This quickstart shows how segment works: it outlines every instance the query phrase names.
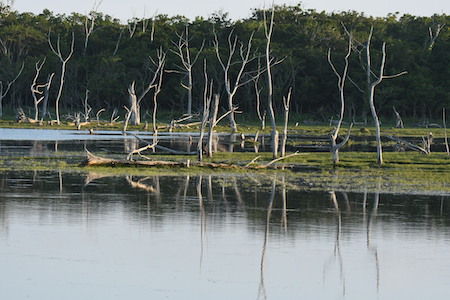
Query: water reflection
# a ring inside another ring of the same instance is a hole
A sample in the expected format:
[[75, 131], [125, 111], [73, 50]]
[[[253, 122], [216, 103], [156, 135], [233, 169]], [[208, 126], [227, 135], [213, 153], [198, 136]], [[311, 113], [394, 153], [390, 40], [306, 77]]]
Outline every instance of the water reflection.
[[106, 298], [110, 299], [137, 298], [202, 299], [291, 299], [300, 297], [308, 299], [420, 299], [426, 296], [435, 299], [446, 299], [450, 293], [447, 288], [450, 277], [450, 208], [449, 197], [412, 196], [377, 193], [313, 192], [301, 189], [301, 185], [287, 175], [269, 175], [135, 176], [108, 176], [92, 173], [84, 176], [55, 172], [0, 173], [0, 286], [5, 299], [45, 298], [54, 299]]

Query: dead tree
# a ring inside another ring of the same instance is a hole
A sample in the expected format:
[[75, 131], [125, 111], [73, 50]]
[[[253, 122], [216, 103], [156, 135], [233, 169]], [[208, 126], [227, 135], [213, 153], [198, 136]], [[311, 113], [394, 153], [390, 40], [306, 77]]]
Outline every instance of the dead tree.
[[432, 51], [433, 48], [439, 35], [444, 27], [445, 27], [445, 24], [438, 24], [437, 23], [436, 28], [434, 31], [430, 26], [429, 29], [429, 35], [430, 39], [429, 42], [428, 51]]
[[11, 87], [14, 83], [20, 76], [21, 75], [24, 68], [24, 63], [22, 63], [22, 65], [18, 73], [17, 74], [11, 81], [7, 82], [6, 86], [6, 90], [4, 87], [3, 81], [0, 81], [0, 117], [4, 116], [3, 115], [3, 99], [5, 98], [9, 91]]
[[[254, 88], [256, 97], [256, 109], [257, 115], [261, 123], [261, 130], [265, 130], [265, 123], [266, 111], [263, 112], [265, 113], [261, 113], [261, 94], [262, 88], [259, 87], [259, 81], [260, 77], [259, 75], [253, 77]], [[263, 73], [261, 71], [260, 61], [258, 58], [258, 69], [257, 73], [259, 74]]]
[[61, 62], [61, 66], [60, 85], [59, 87], [55, 105], [56, 112], [57, 124], [60, 125], [59, 105], [62, 94], [63, 89], [67, 63], [70, 59], [72, 56], [74, 51], [75, 37], [73, 31], [72, 34], [72, 39], [71, 43], [70, 50], [66, 58], [64, 58], [61, 50], [60, 41], [60, 36], [58, 36], [56, 46], [56, 50], [51, 41], [50, 35], [49, 31], [48, 38], [48, 42], [51, 49], [54, 54], [59, 58]]
[[47, 81], [44, 88], [44, 97], [42, 102], [41, 121], [44, 119], [47, 114], [48, 101], [49, 97], [49, 93], [52, 81], [55, 74], [56, 73], [52, 73], [47, 76]]
[[157, 71], [160, 73], [155, 74], [157, 78], [159, 79], [155, 80], [153, 97], [153, 111], [152, 115], [153, 133], [153, 143], [157, 143], [157, 126], [156, 122], [157, 106], [157, 98], [159, 94], [161, 91], [163, 79], [164, 70], [165, 62], [165, 56], [166, 54], [161, 51], [161, 53], [158, 57], [158, 62], [153, 62], [157, 67], [158, 65]]
[[395, 108], [394, 106], [393, 108], [396, 118], [396, 128], [404, 128], [404, 124], [402, 119], [399, 113]]
[[124, 29], [125, 28], [122, 28], [119, 33], [118, 39], [117, 39], [114, 52], [113, 51], [113, 56], [115, 56], [117, 54], [121, 40], [123, 35]]
[[210, 106], [209, 127], [208, 135], [207, 148], [207, 156], [211, 158], [213, 154], [213, 146], [214, 132], [214, 128], [217, 123], [217, 119], [219, 100], [219, 95], [215, 93], [214, 98], [212, 103]]
[[138, 22], [139, 21], [135, 16], [133, 13], [133, 18], [129, 20], [128, 21], [128, 29], [130, 38], [132, 38], [134, 35], [136, 31]]
[[[97, 17], [97, 11], [103, 0], [98, 1], [100, 2], [95, 1], [92, 9], [90, 13], [88, 13], [90, 14], [85, 16], [85, 22], [84, 26], [85, 32], [85, 40], [84, 45], [83, 56], [85, 56], [87, 50], [89, 39], [94, 30], [96, 17]], [[88, 16], [90, 16], [90, 20], [89, 18]]]
[[173, 42], [177, 49], [177, 51], [171, 51], [178, 56], [181, 62], [181, 66], [178, 67], [181, 73], [185, 75], [187, 81], [186, 84], [181, 83], [182, 87], [186, 89], [188, 98], [187, 107], [187, 114], [192, 116], [192, 106], [193, 98], [192, 94], [193, 86], [193, 67], [197, 61], [199, 56], [204, 48], [204, 40], [199, 50], [193, 59], [191, 57], [191, 51], [189, 43], [190, 41], [188, 25], [185, 25], [185, 32], [177, 35], [179, 39], [177, 43]]
[[[378, 117], [374, 103], [375, 93], [375, 88], [381, 83], [383, 79], [388, 79], [398, 77], [407, 73], [406, 71], [399, 73], [395, 75], [384, 75], [386, 58], [386, 43], [384, 42], [382, 46], [382, 57], [380, 65], [379, 75], [377, 76], [372, 72], [371, 67], [371, 54], [370, 50], [371, 44], [371, 40], [373, 32], [373, 27], [372, 27], [367, 41], [366, 50], [366, 55], [367, 63], [366, 70], [367, 74], [368, 92], [368, 97], [370, 108], [374, 123], [375, 127], [376, 140], [377, 154], [377, 161], [378, 165], [382, 165], [383, 163], [382, 151], [381, 134], [380, 122]], [[375, 76], [374, 80], [371, 79]]]
[[204, 73], [205, 83], [203, 99], [203, 108], [202, 119], [200, 129], [199, 139], [197, 145], [197, 153], [198, 161], [202, 163], [203, 157], [203, 142], [204, 130], [206, 126], [210, 112], [210, 108], [212, 97], [212, 90], [213, 80], [209, 84], [208, 81], [209, 81], [207, 72], [206, 63], [206, 59], [204, 62]]
[[[233, 31], [231, 31], [228, 37], [228, 56], [226, 59], [222, 59], [219, 49], [219, 41], [216, 33], [214, 33], [215, 37], [214, 46], [217, 58], [222, 68], [225, 88], [227, 94], [228, 110], [232, 112], [229, 115], [230, 123], [233, 133], [237, 132], [237, 124], [235, 120], [235, 113], [233, 110], [235, 106], [233, 99], [239, 88], [253, 80], [251, 75], [249, 80], [243, 80], [245, 68], [255, 57], [250, 55], [251, 53], [252, 41], [254, 33], [251, 34], [246, 45], [240, 42], [239, 50], [238, 47], [238, 40], [237, 36], [233, 36]], [[239, 65], [238, 71], [233, 80], [230, 73], [232, 65]], [[234, 57], [237, 50], [239, 51], [239, 61], [235, 61]]]
[[150, 58], [155, 65], [157, 69], [151, 71], [153, 74], [148, 85], [146, 87], [140, 94], [141, 95], [137, 96], [135, 86], [135, 80], [128, 88], [130, 107], [129, 106], [130, 112], [130, 119], [132, 125], [140, 125], [141, 123], [140, 112], [141, 102], [150, 91], [152, 89], [156, 87], [159, 81], [159, 77], [162, 76], [164, 70], [166, 55], [167, 54], [160, 49], [157, 52], [157, 62]]
[[271, 51], [270, 48], [271, 40], [273, 32], [274, 18], [275, 8], [276, 7], [272, 6], [271, 17], [268, 25], [267, 22], [266, 13], [264, 10], [264, 25], [266, 40], [266, 48], [265, 52], [266, 64], [267, 86], [268, 94], [268, 111], [272, 129], [271, 137], [273, 158], [278, 157], [278, 152], [279, 134], [276, 127], [276, 123], [274, 111], [273, 106], [273, 84], [271, 68], [272, 66], [272, 59], [270, 55]]
[[34, 101], [35, 115], [35, 120], [38, 120], [39, 116], [39, 111], [38, 106], [40, 103], [44, 98], [44, 90], [40, 90], [46, 87], [47, 84], [42, 85], [38, 85], [37, 82], [40, 72], [42, 68], [45, 63], [46, 59], [44, 58], [41, 63], [40, 61], [36, 62], [35, 66], [36, 74], [30, 87], [32, 95]]
[[287, 97], [283, 97], [284, 118], [284, 122], [283, 133], [281, 141], [280, 150], [280, 156], [285, 156], [286, 150], [287, 135], [288, 119], [290, 107], [291, 96], [292, 92], [292, 88], [290, 88]]
[[446, 111], [444, 107], [443, 110], [443, 119], [444, 135], [444, 141], [446, 149], [447, 154], [450, 155], [450, 150], [449, 146], [447, 133], [446, 120]]
[[426, 139], [422, 136], [423, 143], [423, 147], [426, 151], [428, 155], [429, 154], [431, 153], [431, 146], [433, 142], [434, 138], [432, 133], [430, 132], [429, 132]]
[[348, 75], [349, 63], [349, 58], [351, 54], [353, 41], [352, 40], [352, 35], [348, 34], [349, 39], [348, 44], [347, 52], [344, 58], [344, 66], [343, 70], [341, 74], [334, 65], [331, 58], [331, 49], [328, 50], [328, 61], [333, 71], [338, 79], [338, 87], [340, 98], [340, 108], [339, 119], [333, 131], [330, 136], [331, 142], [331, 149], [332, 155], [333, 165], [339, 164], [339, 151], [348, 141], [353, 123], [350, 126], [346, 136], [341, 143], [337, 144], [337, 140], [341, 126], [343, 122], [345, 109], [345, 94], [344, 90], [346, 81]]

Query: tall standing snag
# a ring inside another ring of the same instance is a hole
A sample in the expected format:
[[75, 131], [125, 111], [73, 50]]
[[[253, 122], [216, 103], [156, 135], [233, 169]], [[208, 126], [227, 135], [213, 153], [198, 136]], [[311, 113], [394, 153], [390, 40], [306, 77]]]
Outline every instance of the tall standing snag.
[[166, 53], [159, 49], [157, 52], [157, 61], [154, 61], [151, 57], [150, 59], [156, 67], [156, 70], [151, 70], [153, 74], [148, 84], [145, 89], [141, 92], [139, 96], [137, 95], [134, 81], [128, 88], [130, 107], [130, 119], [132, 125], [141, 125], [140, 112], [141, 102], [150, 91], [151, 89], [156, 88], [157, 93], [161, 92], [160, 91], [161, 85], [161, 77], [164, 72], [165, 63], [166, 59]]
[[63, 89], [67, 63], [71, 58], [73, 54], [74, 50], [75, 37], [73, 31], [72, 34], [72, 39], [71, 43], [70, 50], [66, 58], [64, 58], [61, 50], [60, 41], [60, 36], [58, 36], [56, 46], [56, 50], [51, 41], [50, 34], [49, 32], [48, 37], [48, 42], [51, 49], [54, 54], [58, 57], [61, 62], [61, 67], [60, 84], [56, 100], [55, 106], [56, 112], [57, 124], [60, 125], [59, 105], [62, 94]]
[[178, 34], [178, 38], [179, 38], [177, 43], [173, 42], [177, 49], [177, 51], [171, 51], [175, 54], [180, 58], [181, 64], [180, 68], [186, 77], [187, 83], [182, 85], [187, 91], [188, 95], [187, 110], [187, 115], [192, 115], [192, 106], [193, 98], [192, 94], [193, 88], [193, 67], [198, 59], [204, 47], [204, 40], [199, 50], [193, 59], [191, 57], [191, 51], [189, 43], [190, 42], [188, 24], [185, 27], [185, 32], [181, 34]]
[[283, 131], [280, 148], [280, 153], [281, 157], [285, 156], [286, 151], [287, 135], [288, 119], [290, 107], [292, 88], [290, 88], [287, 97], [283, 97], [284, 117], [284, 124]]
[[[371, 40], [373, 33], [373, 28], [372, 26], [368, 39], [366, 49], [367, 66], [366, 70], [367, 74], [368, 92], [368, 97], [370, 108], [374, 123], [376, 131], [377, 162], [379, 166], [383, 164], [381, 134], [380, 122], [378, 117], [374, 103], [375, 92], [375, 88], [381, 83], [383, 79], [388, 79], [398, 77], [407, 73], [406, 71], [393, 75], [384, 75], [386, 59], [386, 44], [387, 43], [383, 42], [382, 49], [382, 57], [380, 65], [379, 75], [377, 76], [372, 72], [371, 67], [371, 51], [370, 53]], [[375, 77], [374, 81], [371, 77]]]
[[339, 151], [345, 144], [348, 141], [353, 123], [350, 126], [347, 135], [341, 143], [337, 144], [337, 140], [339, 133], [341, 127], [343, 122], [345, 109], [345, 94], [344, 90], [346, 81], [348, 75], [349, 63], [349, 58], [351, 54], [352, 50], [352, 35], [348, 34], [349, 38], [347, 52], [344, 58], [344, 67], [341, 75], [336, 68], [333, 63], [331, 57], [331, 49], [328, 50], [328, 61], [333, 71], [338, 79], [338, 86], [340, 98], [340, 108], [339, 119], [336, 126], [330, 136], [331, 142], [331, 149], [332, 155], [333, 165], [339, 164]]
[[[249, 80], [243, 80], [245, 67], [256, 57], [250, 55], [251, 53], [252, 41], [254, 33], [252, 32], [246, 45], [240, 42], [239, 51], [239, 62], [234, 61], [234, 56], [237, 50], [238, 39], [236, 35], [233, 39], [233, 30], [228, 37], [228, 57], [225, 61], [222, 58], [219, 51], [219, 44], [217, 35], [215, 32], [215, 37], [214, 46], [217, 58], [222, 68], [226, 93], [227, 95], [230, 124], [232, 129], [232, 133], [237, 133], [237, 125], [235, 118], [234, 97], [239, 88], [253, 80], [251, 75]], [[238, 71], [234, 79], [231, 78], [230, 69], [235, 64], [239, 65]]]
[[278, 154], [279, 133], [277, 132], [275, 117], [273, 106], [273, 86], [271, 68], [272, 64], [272, 60], [270, 56], [270, 49], [271, 39], [273, 31], [275, 6], [272, 6], [271, 17], [270, 22], [271, 23], [267, 24], [266, 11], [264, 11], [264, 25], [266, 40], [266, 49], [265, 53], [266, 63], [266, 71], [267, 79], [268, 87], [267, 85], [268, 93], [268, 111], [272, 129], [271, 137], [273, 158], [277, 158]]

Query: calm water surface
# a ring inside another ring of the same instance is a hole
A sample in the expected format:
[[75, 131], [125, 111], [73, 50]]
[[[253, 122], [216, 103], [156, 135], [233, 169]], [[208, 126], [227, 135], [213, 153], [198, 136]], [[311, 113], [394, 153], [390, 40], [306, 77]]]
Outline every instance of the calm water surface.
[[85, 176], [61, 174], [57, 172], [7, 172], [0, 175], [0, 286], [3, 299], [426, 299], [450, 299], [450, 197], [336, 193], [322, 192], [297, 191], [285, 184], [289, 177], [214, 176], [104, 177], [93, 174]]

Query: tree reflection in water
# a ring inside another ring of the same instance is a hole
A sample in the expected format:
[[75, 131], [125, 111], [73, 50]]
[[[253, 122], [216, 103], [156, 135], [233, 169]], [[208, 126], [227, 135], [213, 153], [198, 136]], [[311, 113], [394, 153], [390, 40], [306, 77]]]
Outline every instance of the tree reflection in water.
[[265, 228], [263, 248], [262, 250], [260, 268], [260, 282], [257, 299], [264, 298], [262, 299], [267, 299], [266, 291], [265, 287], [264, 278], [264, 269], [267, 247], [269, 241], [270, 221], [272, 213], [273, 205], [275, 197], [276, 183], [276, 176], [272, 180], [272, 186], [269, 200], [269, 204], [267, 210], [266, 223]]
[[[286, 291], [326, 292], [328, 296], [336, 293], [338, 298], [355, 299], [354, 295], [371, 287], [370, 300], [375, 295], [382, 297], [393, 290], [392, 271], [417, 270], [442, 253], [431, 249], [412, 249], [411, 245], [432, 239], [443, 253], [448, 248], [447, 244], [450, 220], [450, 209], [447, 196], [440, 197], [389, 195], [379, 193], [311, 192], [287, 174], [242, 175], [236, 176], [228, 174], [169, 176], [108, 176], [104, 174], [89, 173], [84, 178], [62, 172], [35, 172], [9, 173], [0, 174], [0, 232], [3, 236], [16, 235], [16, 231], [10, 230], [10, 222], [37, 216], [38, 224], [59, 225], [59, 219], [69, 223], [71, 229], [86, 226], [92, 233], [104, 228], [100, 222], [114, 216], [110, 224], [120, 225], [123, 217], [125, 224], [143, 226], [136, 245], [147, 240], [163, 249], [169, 239], [176, 241], [169, 245], [180, 247], [180, 232], [185, 232], [183, 243], [190, 243], [185, 254], [194, 253], [190, 260], [195, 265], [184, 274], [194, 276], [199, 262], [201, 278], [192, 278], [191, 283], [212, 287], [210, 280], [214, 280], [215, 287], [230, 283], [244, 285], [246, 290], [259, 299], [272, 299], [274, 294]], [[405, 244], [413, 251], [408, 251], [408, 257], [395, 261], [405, 237], [397, 234], [399, 228], [408, 234]], [[411, 266], [408, 260], [423, 255], [424, 251], [431, 251], [424, 264]], [[435, 261], [432, 270], [444, 276], [449, 274], [439, 266], [447, 263], [440, 258]], [[236, 260], [245, 263], [239, 266], [243, 274], [226, 274]], [[170, 265], [175, 257], [171, 257], [165, 268], [180, 270]], [[299, 285], [299, 278], [309, 284]], [[435, 276], [433, 283], [442, 282]], [[431, 274], [424, 266], [424, 273]], [[387, 240], [397, 243], [382, 243]], [[406, 277], [416, 279], [412, 274]]]

